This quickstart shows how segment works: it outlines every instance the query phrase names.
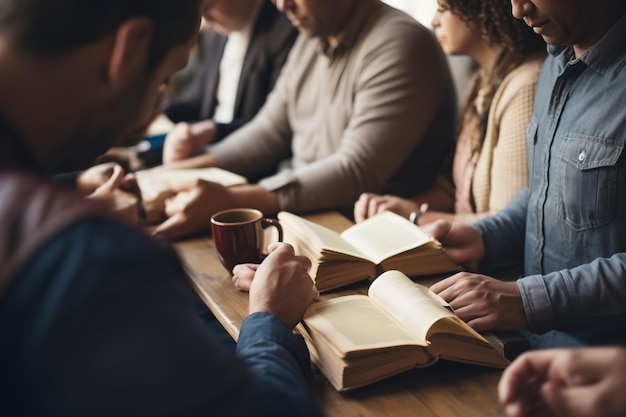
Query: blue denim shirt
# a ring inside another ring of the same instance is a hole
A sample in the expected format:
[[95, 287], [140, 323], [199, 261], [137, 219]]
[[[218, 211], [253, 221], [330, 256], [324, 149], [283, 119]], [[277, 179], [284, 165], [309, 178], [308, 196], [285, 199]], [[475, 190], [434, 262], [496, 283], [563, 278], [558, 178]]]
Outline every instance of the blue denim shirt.
[[523, 263], [525, 276], [517, 281], [521, 292], [530, 330], [539, 333], [554, 329], [591, 332], [623, 329], [626, 321], [626, 165], [624, 147], [626, 136], [626, 15], [618, 21], [605, 36], [577, 60], [571, 47], [550, 47], [538, 84], [533, 118], [528, 129], [529, 188], [523, 191], [500, 214], [475, 224], [483, 234], [487, 255], [482, 265], [507, 266]]

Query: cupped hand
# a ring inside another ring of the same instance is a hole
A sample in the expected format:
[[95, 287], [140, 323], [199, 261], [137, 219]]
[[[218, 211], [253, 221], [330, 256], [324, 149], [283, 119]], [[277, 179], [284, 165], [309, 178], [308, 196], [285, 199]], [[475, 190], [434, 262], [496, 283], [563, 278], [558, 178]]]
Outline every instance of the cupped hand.
[[626, 383], [626, 350], [622, 347], [596, 347], [598, 348], [550, 349], [526, 352], [516, 359], [503, 373], [498, 386], [500, 400], [509, 417], [537, 416], [576, 417], [605, 417], [626, 415], [626, 398], [623, 394], [623, 388]]
[[430, 289], [448, 302], [454, 310], [457, 316], [467, 323], [477, 331], [517, 331], [528, 328], [528, 324], [520, 291], [516, 282], [505, 282], [487, 276], [465, 272], [461, 272], [432, 285]]
[[143, 212], [140, 195], [134, 176], [130, 175], [126, 175], [121, 166], [114, 164], [104, 171], [95, 171], [101, 174], [107, 173], [109, 176], [107, 180], [96, 188], [87, 198], [101, 202], [107, 205], [112, 212], [124, 220], [136, 224], [140, 222]]

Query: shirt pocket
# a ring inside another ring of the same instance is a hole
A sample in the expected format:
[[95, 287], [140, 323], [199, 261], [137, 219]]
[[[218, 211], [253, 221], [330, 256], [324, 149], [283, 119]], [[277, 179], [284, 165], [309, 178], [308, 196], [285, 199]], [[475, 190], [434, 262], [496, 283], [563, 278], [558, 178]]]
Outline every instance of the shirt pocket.
[[575, 230], [585, 230], [599, 227], [608, 223], [614, 218], [615, 214], [617, 187], [617, 169], [616, 164], [624, 148], [624, 142], [598, 137], [569, 133], [560, 147], [558, 154], [558, 198], [557, 205], [559, 217]]

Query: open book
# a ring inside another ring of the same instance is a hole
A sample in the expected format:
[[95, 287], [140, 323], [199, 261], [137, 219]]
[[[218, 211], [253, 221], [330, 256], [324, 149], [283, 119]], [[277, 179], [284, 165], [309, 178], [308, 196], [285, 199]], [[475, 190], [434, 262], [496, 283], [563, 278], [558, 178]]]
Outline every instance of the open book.
[[312, 262], [311, 274], [319, 291], [325, 291], [368, 278], [373, 279], [384, 271], [393, 269], [400, 270], [410, 276], [430, 275], [461, 270], [458, 266], [446, 256], [440, 243], [428, 235], [408, 220], [392, 212], [384, 212], [372, 217], [361, 223], [353, 225], [340, 234], [325, 227], [288, 212], [281, 212], [277, 214], [284, 231], [284, 241], [293, 244], [297, 253], [307, 256]]
[[143, 206], [146, 213], [146, 220], [149, 224], [165, 219], [165, 213], [164, 208], [166, 199], [171, 197], [175, 194], [174, 189], [181, 185], [189, 183], [196, 179], [201, 179], [214, 182], [219, 183], [225, 186], [232, 186], [246, 184], [248, 180], [244, 177], [226, 170], [214, 167], [209, 168], [187, 169], [171, 169], [167, 170], [163, 169], [156, 170], [150, 169], [135, 172], [138, 186], [141, 192]]
[[351, 295], [334, 298], [315, 303], [308, 309], [298, 329], [307, 342], [313, 361], [334, 387], [339, 391], [354, 389], [408, 370], [433, 364], [438, 358], [494, 367], [504, 367], [509, 363], [500, 350], [455, 315], [445, 301], [424, 286], [416, 283], [399, 271], [386, 271], [371, 284], [367, 295]]

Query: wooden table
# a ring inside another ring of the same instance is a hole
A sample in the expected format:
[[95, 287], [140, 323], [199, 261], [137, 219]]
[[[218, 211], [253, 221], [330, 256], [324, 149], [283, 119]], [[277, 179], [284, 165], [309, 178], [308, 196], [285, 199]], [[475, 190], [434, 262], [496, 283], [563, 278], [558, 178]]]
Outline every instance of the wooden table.
[[[359, 389], [343, 393], [337, 392], [319, 372], [315, 372], [311, 386], [312, 394], [328, 417], [386, 416], [395, 417], [413, 416], [426, 417], [439, 416], [443, 417], [504, 416], [504, 412], [498, 401], [496, 388], [501, 372], [493, 369], [442, 361], [431, 367], [413, 370]], [[211, 237], [205, 236], [179, 242], [175, 245], [184, 261], [192, 284], [202, 299], [233, 338], [237, 339], [240, 327], [247, 314], [248, 296], [234, 287], [229, 274], [218, 260]], [[307, 218], [340, 232], [352, 223], [338, 213], [330, 212], [307, 216]], [[323, 294], [322, 298], [339, 296], [351, 293], [366, 293], [368, 282], [364, 282]]]

